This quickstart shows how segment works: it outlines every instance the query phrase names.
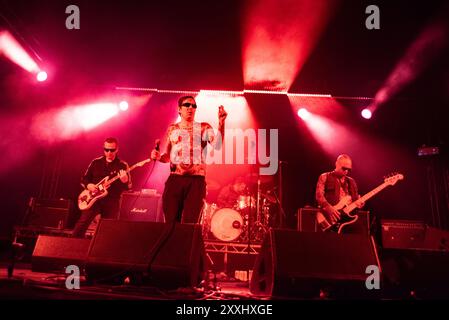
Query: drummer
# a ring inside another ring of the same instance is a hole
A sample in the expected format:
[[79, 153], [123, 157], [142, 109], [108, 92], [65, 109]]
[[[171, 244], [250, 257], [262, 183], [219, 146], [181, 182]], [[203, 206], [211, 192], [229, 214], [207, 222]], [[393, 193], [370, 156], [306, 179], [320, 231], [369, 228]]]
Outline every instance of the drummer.
[[239, 197], [246, 194], [247, 186], [243, 177], [238, 177], [234, 179], [232, 184], [227, 185], [221, 189], [217, 198], [217, 203], [219, 207], [224, 208], [232, 208], [236, 206]]

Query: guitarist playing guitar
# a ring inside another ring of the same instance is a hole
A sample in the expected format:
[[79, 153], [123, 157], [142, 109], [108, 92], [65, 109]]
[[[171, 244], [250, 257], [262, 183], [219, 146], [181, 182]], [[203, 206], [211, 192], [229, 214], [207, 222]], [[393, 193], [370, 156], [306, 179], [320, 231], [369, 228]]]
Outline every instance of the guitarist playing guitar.
[[352, 168], [352, 161], [348, 155], [343, 154], [338, 157], [336, 163], [335, 171], [323, 173], [319, 178], [316, 189], [316, 199], [321, 209], [317, 214], [316, 219], [320, 227], [324, 231], [331, 231], [339, 233], [347, 226], [357, 221], [358, 216], [351, 211], [363, 207], [365, 202], [387, 187], [395, 185], [400, 180], [405, 179], [402, 174], [397, 173], [384, 179], [384, 182], [372, 190], [360, 197], [355, 180], [349, 177], [348, 174]]
[[82, 186], [92, 194], [101, 194], [106, 190], [102, 190], [103, 184], [97, 184], [106, 177], [110, 179], [117, 177], [115, 181], [107, 187], [107, 195], [103, 197], [90, 206], [81, 212], [81, 216], [75, 226], [72, 235], [74, 237], [84, 237], [85, 232], [96, 215], [100, 213], [103, 218], [117, 218], [119, 206], [120, 196], [122, 192], [131, 188], [131, 179], [128, 164], [117, 157], [118, 150], [118, 142], [116, 138], [109, 137], [105, 140], [103, 146], [103, 156], [95, 159], [91, 162], [86, 172], [82, 178]]
[[[316, 188], [316, 201], [321, 209], [321, 213], [325, 216], [326, 220], [333, 224], [337, 222], [341, 217], [341, 213], [334, 207], [342, 199], [349, 196], [352, 203], [360, 198], [358, 191], [357, 185], [354, 179], [348, 176], [352, 169], [352, 159], [346, 154], [342, 154], [337, 157], [335, 168], [332, 172], [328, 172], [321, 174], [318, 180]], [[356, 202], [358, 208], [362, 208], [364, 206], [364, 202]]]

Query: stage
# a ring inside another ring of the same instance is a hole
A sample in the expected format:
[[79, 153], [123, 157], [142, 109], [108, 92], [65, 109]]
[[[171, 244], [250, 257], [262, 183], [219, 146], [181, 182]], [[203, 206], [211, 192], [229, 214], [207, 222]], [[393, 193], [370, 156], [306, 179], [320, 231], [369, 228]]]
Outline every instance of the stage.
[[372, 301], [449, 299], [449, 136], [448, 123], [449, 89], [449, 1], [409, 1], [269, 0], [181, 1], [79, 0], [74, 4], [58, 1], [26, 0], [1, 0], [0, 5], [0, 181], [0, 300], [74, 300], [217, 301], [235, 302], [368, 300]]
[[[448, 234], [429, 227], [424, 230], [420, 242], [416, 224], [406, 233], [395, 223], [388, 224], [389, 232], [384, 234], [382, 247], [374, 237], [363, 234], [341, 235], [333, 233], [305, 232], [283, 229], [273, 229], [268, 232], [263, 243], [226, 242], [214, 240], [200, 241], [198, 225], [177, 225], [174, 234], [152, 264], [152, 271], [148, 271], [148, 251], [155, 239], [148, 235], [158, 234], [166, 226], [162, 223], [140, 222], [128, 223], [112, 220], [100, 221], [98, 234], [85, 239], [68, 238], [68, 230], [46, 232], [52, 235], [38, 235], [35, 239], [22, 236], [32, 236], [21, 227], [16, 241], [25, 242], [27, 247], [18, 248], [16, 243], [14, 261], [11, 249], [4, 253], [0, 270], [0, 298], [16, 300], [28, 299], [49, 300], [186, 300], [193, 301], [216, 300], [224, 301], [307, 300], [374, 300], [447, 299], [449, 295], [449, 277], [446, 267], [449, 263], [449, 252], [440, 245], [446, 241]], [[78, 266], [81, 270], [79, 278], [68, 266]], [[176, 254], [173, 248], [178, 248], [187, 254]], [[118, 227], [122, 229], [121, 233], [110, 233]], [[73, 281], [79, 279], [79, 287], [73, 286]], [[137, 238], [129, 240], [131, 234], [138, 234]]]
[[174, 290], [163, 290], [153, 287], [126, 285], [87, 285], [85, 277], [81, 277], [80, 285], [80, 289], [67, 290], [66, 285], [66, 275], [62, 274], [51, 273], [33, 272], [30, 264], [20, 263], [15, 266], [13, 278], [8, 278], [7, 269], [7, 264], [4, 263], [0, 265], [0, 299], [54, 299], [85, 300], [89, 299], [100, 300], [191, 300], [266, 300], [270, 297], [258, 296], [252, 295], [249, 290], [249, 285], [247, 281], [241, 281], [227, 277], [224, 273], [216, 275], [217, 279], [214, 280], [214, 275], [210, 274], [210, 278], [205, 284], [207, 288], [181, 288]]

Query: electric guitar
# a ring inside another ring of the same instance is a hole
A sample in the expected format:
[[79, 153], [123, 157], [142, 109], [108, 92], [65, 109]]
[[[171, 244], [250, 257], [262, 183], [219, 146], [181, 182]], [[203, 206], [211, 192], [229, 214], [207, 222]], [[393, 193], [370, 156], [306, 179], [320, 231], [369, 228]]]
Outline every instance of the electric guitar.
[[[91, 191], [86, 188], [79, 194], [78, 199], [78, 206], [80, 210], [86, 210], [92, 207], [95, 202], [99, 199], [107, 196], [108, 192], [107, 190], [113, 182], [120, 178], [119, 172], [117, 175], [110, 179], [108, 175], [95, 185], [96, 187], [95, 191]], [[151, 159], [147, 159], [142, 161], [135, 164], [126, 170], [128, 173], [137, 167], [141, 167], [152, 160]]]
[[318, 212], [316, 218], [318, 224], [323, 231], [328, 231], [328, 230], [336, 232], [340, 234], [344, 227], [355, 222], [358, 218], [357, 214], [351, 214], [352, 211], [358, 207], [358, 204], [365, 202], [381, 191], [388, 186], [392, 186], [396, 184], [399, 180], [403, 180], [404, 176], [401, 174], [395, 174], [391, 176], [386, 178], [383, 183], [357, 200], [353, 202], [350, 195], [343, 197], [333, 208], [339, 211], [341, 216], [336, 222], [331, 222], [322, 212]]

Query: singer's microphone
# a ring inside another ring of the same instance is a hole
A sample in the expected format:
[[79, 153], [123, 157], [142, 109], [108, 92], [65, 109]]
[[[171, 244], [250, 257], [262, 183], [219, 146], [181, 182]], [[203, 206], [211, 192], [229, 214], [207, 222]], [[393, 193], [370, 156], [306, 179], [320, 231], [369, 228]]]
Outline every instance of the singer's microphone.
[[[155, 145], [154, 150], [156, 150], [158, 153], [160, 149], [160, 139], [156, 139], [155, 141]], [[156, 161], [157, 158], [155, 158], [151, 157], [152, 160]], [[151, 154], [153, 153], [152, 151]]]

